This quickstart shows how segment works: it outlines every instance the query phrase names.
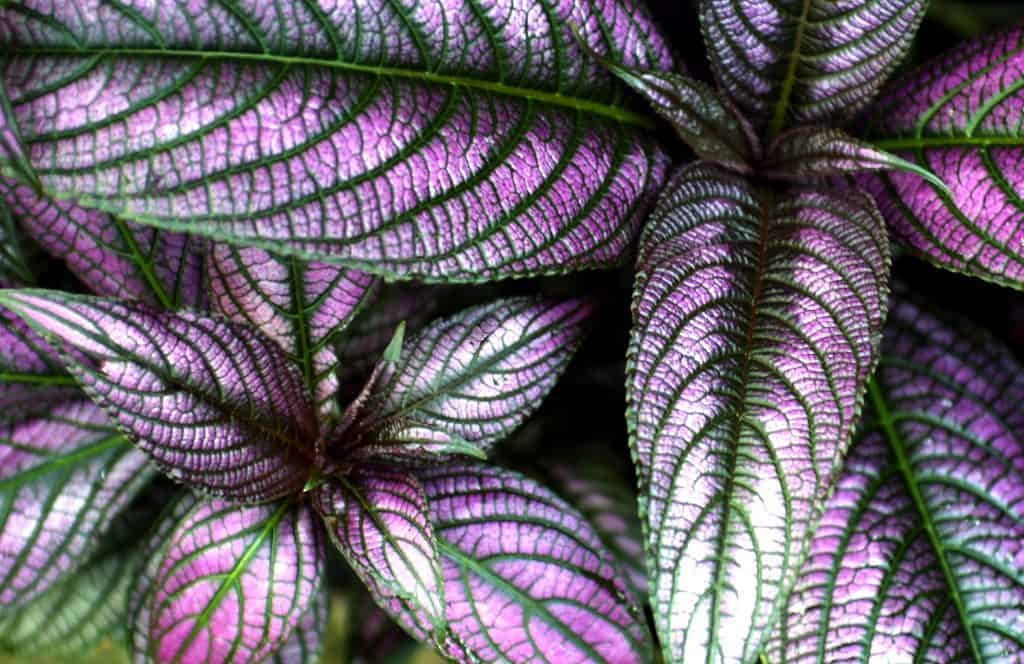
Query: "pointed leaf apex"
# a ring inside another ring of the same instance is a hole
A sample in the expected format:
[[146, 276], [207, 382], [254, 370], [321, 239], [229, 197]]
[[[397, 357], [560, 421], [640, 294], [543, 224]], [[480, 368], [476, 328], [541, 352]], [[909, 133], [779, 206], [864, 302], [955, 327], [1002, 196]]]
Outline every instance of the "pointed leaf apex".
[[401, 355], [406, 325], [405, 321], [401, 321], [396, 328], [391, 340], [385, 349], [382, 356], [384, 361], [390, 364], [397, 363]]

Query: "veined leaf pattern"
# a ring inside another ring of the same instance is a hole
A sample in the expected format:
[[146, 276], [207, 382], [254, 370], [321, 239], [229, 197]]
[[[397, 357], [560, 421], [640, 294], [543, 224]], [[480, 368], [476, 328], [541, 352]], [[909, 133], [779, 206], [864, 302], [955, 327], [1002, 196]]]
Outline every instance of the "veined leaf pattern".
[[146, 456], [132, 448], [128, 440], [117, 431], [100, 408], [85, 399], [54, 405], [46, 415], [0, 424], [0, 607], [21, 607], [42, 595], [55, 584], [85, 564], [114, 518], [152, 475], [147, 469]]
[[177, 313], [157, 311], [145, 305], [41, 290], [0, 292], [0, 301], [60, 346], [83, 353], [90, 362], [72, 362], [69, 368], [93, 399], [109, 410], [121, 429], [172, 478], [211, 494], [247, 501], [261, 501], [299, 492], [308, 479], [318, 428], [314, 406], [298, 371], [277, 344], [251, 327], [186, 311]]
[[353, 433], [339, 442], [344, 446], [365, 455], [411, 457], [455, 452], [484, 454], [531, 415], [556, 382], [583, 338], [592, 305], [584, 300], [545, 300], [527, 297], [511, 298], [470, 308], [447, 318], [434, 321], [413, 338], [405, 342], [398, 362], [381, 361], [379, 376]]
[[138, 662], [259, 662], [282, 647], [303, 619], [321, 585], [324, 556], [322, 532], [309, 508], [286, 501], [274, 504], [238, 505], [214, 498], [188, 497], [164, 516], [174, 524], [156, 527], [145, 567], [134, 590], [132, 648]]
[[327, 628], [329, 601], [326, 580], [323, 581], [311, 599], [310, 606], [292, 631], [286, 642], [274, 654], [268, 664], [317, 664], [320, 660]]
[[367, 273], [316, 262], [307, 263], [294, 258], [276, 256], [257, 248], [241, 248], [221, 243], [211, 243], [208, 274], [215, 309], [233, 320], [249, 324], [259, 329], [279, 344], [302, 371], [305, 382], [315, 399], [322, 418], [335, 413], [339, 363], [335, 347], [339, 334], [350, 324], [362, 305], [371, 294], [376, 280]]
[[854, 113], [869, 101], [906, 52], [926, 9], [927, 0], [701, 0], [701, 20], [705, 43], [719, 84], [759, 127], [768, 127], [772, 135], [784, 127], [834, 119]]
[[1020, 162], [1024, 155], [1024, 130], [1020, 121], [1024, 92], [1024, 30], [1018, 28], [973, 40], [956, 48], [888, 86], [871, 107], [864, 134], [875, 146], [898, 153], [937, 174], [951, 190], [951, 196], [903, 172], [861, 178], [861, 184], [875, 196], [883, 215], [898, 238], [918, 254], [941, 266], [1024, 290], [1024, 209]]
[[599, 64], [584, 58], [569, 26], [576, 25], [589, 48], [633, 68], [671, 70], [669, 50], [636, 0], [529, 2], [506, 0], [420, 4], [374, 0], [289, 0], [268, 5], [261, 0], [203, 1], [28, 0], [7, 6], [0, 14], [0, 40], [11, 54], [0, 63], [0, 83], [6, 86], [28, 159], [48, 193], [134, 221], [174, 231], [191, 232], [401, 277], [470, 281], [609, 265], [621, 259], [651, 196], [663, 179], [667, 158], [637, 129], [650, 123], [622, 106], [622, 87]]
[[52, 405], [81, 393], [71, 375], [64, 370], [63, 362], [51, 346], [14, 313], [0, 309], [0, 422], [19, 419], [44, 410]]
[[613, 560], [590, 525], [574, 508], [540, 485], [516, 473], [480, 465], [445, 465], [421, 472], [439, 542], [445, 586], [447, 618], [454, 637], [446, 654], [458, 661], [503, 661], [566, 664], [597, 662], [636, 663], [651, 661], [648, 631]]
[[809, 557], [788, 604], [785, 619], [771, 647], [769, 660], [792, 662], [1013, 662], [1024, 652], [1024, 409], [1024, 369], [1001, 344], [963, 323], [950, 323], [911, 301], [896, 299], [890, 312], [884, 352], [872, 389], [871, 407], [813, 541]]
[[0, 200], [0, 288], [6, 288], [30, 285], [34, 279], [33, 275], [28, 265], [24, 251], [25, 247], [10, 210], [4, 203]]
[[834, 195], [823, 189], [796, 187], [781, 195], [759, 190], [738, 176], [700, 163], [678, 172], [642, 235], [633, 300], [634, 324], [627, 358], [628, 422], [640, 489], [640, 510], [647, 540], [652, 605], [667, 661], [746, 662], [755, 658], [793, 581], [832, 479], [851, 437], [866, 384], [875, 363], [887, 296], [889, 257], [884, 224], [868, 196], [853, 190]]
[[443, 642], [445, 629], [445, 603], [439, 556], [424, 491], [418, 479], [408, 471], [363, 467], [345, 477], [329, 480], [315, 490], [314, 506], [323, 518], [330, 538], [359, 577], [363, 580], [377, 604], [393, 618], [418, 637], [428, 638], [433, 632]]

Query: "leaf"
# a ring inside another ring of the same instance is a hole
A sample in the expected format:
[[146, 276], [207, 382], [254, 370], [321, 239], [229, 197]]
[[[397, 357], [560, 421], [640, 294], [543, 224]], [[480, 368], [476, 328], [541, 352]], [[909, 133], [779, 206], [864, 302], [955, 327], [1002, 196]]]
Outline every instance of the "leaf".
[[371, 0], [328, 7], [298, 0], [267, 5], [260, 0], [177, 2], [127, 7], [113, 0], [27, 0], [2, 10], [0, 32], [13, 51], [0, 70], [30, 162], [49, 193], [141, 223], [402, 278], [467, 281], [560, 272], [616, 264], [629, 250], [631, 237], [663, 177], [668, 159], [641, 130], [652, 123], [622, 106], [623, 88], [597, 64], [584, 59], [568, 25], [580, 26], [587, 46], [634, 68], [671, 70], [669, 47], [654, 30], [650, 16], [636, 0], [608, 0], [599, 6], [577, 0], [550, 3], [501, 0], [485, 7], [466, 2], [407, 5]]
[[222, 500], [188, 497], [165, 516], [174, 524], [157, 526], [151, 546], [153, 550], [134, 590], [132, 648], [136, 661], [229, 662], [258, 662], [280, 649], [301, 623], [322, 583], [321, 576], [325, 558], [321, 531], [308, 508], [285, 501], [260, 505], [236, 505]]
[[361, 467], [349, 475], [329, 480], [315, 490], [313, 505], [323, 518], [330, 538], [352, 569], [366, 585], [377, 604], [414, 634], [424, 636], [433, 632], [443, 638], [445, 627], [445, 600], [438, 553], [423, 489], [416, 477], [405, 471], [368, 467]]
[[938, 318], [911, 301], [894, 301], [882, 359], [871, 392], [871, 407], [812, 544], [811, 552], [787, 608], [783, 624], [772, 645], [771, 661], [1011, 662], [1024, 650], [1024, 409], [1024, 369], [1002, 345], [964, 324]]
[[755, 658], [793, 581], [836, 470], [849, 443], [868, 378], [873, 368], [886, 305], [889, 261], [885, 228], [869, 197], [852, 189], [835, 196], [827, 190], [797, 186], [778, 196], [714, 167], [698, 164], [678, 172], [641, 237], [633, 302], [634, 321], [627, 358], [628, 426], [638, 476], [641, 520], [645, 530], [655, 622], [667, 661], [748, 662]]
[[202, 279], [203, 267], [199, 241], [184, 234], [154, 230], [93, 209], [85, 208], [70, 201], [55, 201], [9, 179], [0, 178], [0, 194], [20, 220], [22, 228], [42, 247], [53, 256], [66, 262], [70, 270], [91, 290], [98, 295], [139, 300], [168, 309], [186, 306], [205, 307]]
[[16, 612], [0, 613], [0, 650], [22, 657], [57, 657], [75, 661], [96, 649], [102, 639], [112, 636], [116, 639], [125, 628], [127, 599], [138, 561], [137, 555], [108, 555], [90, 563], [51, 588], [25, 607], [20, 607]]
[[41, 188], [41, 184], [25, 152], [21, 134], [8, 97], [5, 90], [4, 85], [0, 84], [0, 169], [9, 169], [23, 181], [29, 184], [37, 191]]
[[602, 63], [633, 89], [644, 96], [658, 114], [672, 125], [678, 135], [701, 159], [719, 164], [741, 173], [750, 174], [753, 166], [760, 158], [760, 143], [751, 125], [732, 103], [710, 86], [695, 79], [669, 72], [647, 72], [629, 69], [607, 60], [599, 59]]
[[596, 531], [603, 543], [625, 573], [625, 579], [633, 595], [639, 599], [647, 599], [648, 587], [641, 526], [637, 516], [637, 501], [635, 495], [609, 468], [590, 461], [584, 461], [572, 464], [560, 463], [550, 468], [549, 472], [555, 478], [554, 486], [567, 501], [579, 510]]
[[592, 307], [586, 300], [543, 300], [535, 298], [511, 298], [471, 308], [434, 322], [405, 343], [399, 363], [382, 362], [372, 393], [354, 430], [342, 439], [338, 457], [348, 459], [351, 455], [413, 459], [451, 453], [483, 455], [521, 424], [539, 405], [564, 370], [583, 337]]
[[701, 21], [705, 41], [719, 86], [743, 109], [758, 128], [767, 128], [772, 137], [784, 127], [840, 119], [852, 115], [869, 101], [905, 55], [927, 7], [927, 0], [701, 0]]
[[21, 607], [34, 600], [86, 563], [115, 517], [151, 477], [144, 455], [133, 449], [128, 440], [119, 434], [100, 409], [88, 401], [80, 400], [53, 406], [45, 415], [0, 424], [0, 607]]
[[211, 242], [208, 275], [215, 310], [234, 320], [259, 329], [281, 346], [302, 372], [306, 384], [314, 396], [322, 420], [338, 409], [334, 400], [338, 387], [339, 362], [334, 346], [339, 335], [349, 324], [372, 293], [376, 279], [365, 273], [316, 262], [305, 263], [293, 258], [279, 257], [255, 248], [239, 248]]
[[648, 630], [610, 556], [593, 529], [579, 513], [548, 490], [516, 473], [478, 465], [444, 465], [420, 472], [429, 502], [442, 559], [447, 617], [455, 638], [444, 654], [459, 661], [504, 661], [567, 664], [575, 662], [650, 662], [651, 658]]
[[308, 478], [318, 431], [314, 408], [299, 373], [276, 343], [250, 327], [190, 312], [160, 312], [140, 303], [127, 303], [42, 290], [0, 291], [0, 303], [15, 312], [62, 348], [76, 349], [92, 362], [71, 362], [69, 368], [92, 398], [110, 411], [121, 429], [172, 478], [205, 492], [244, 501], [264, 501], [301, 491]]
[[65, 372], [62, 361], [43, 339], [15, 314], [5, 310], [0, 310], [0, 422], [19, 420], [42, 411], [54, 404], [74, 397], [80, 394], [74, 379]]
[[311, 598], [309, 607], [292, 631], [290, 636], [270, 660], [271, 664], [318, 664], [323, 648], [323, 643], [327, 630], [329, 598], [325, 581]]
[[34, 282], [34, 277], [26, 259], [24, 243], [7, 206], [0, 200], [0, 288], [7, 288], [28, 285]]
[[797, 179], [878, 171], [901, 171], [914, 174], [947, 193], [951, 193], [942, 181], [925, 168], [851, 137], [841, 130], [813, 127], [800, 127], [785, 132], [776, 138], [769, 147], [766, 159], [759, 170], [760, 174], [776, 177]]
[[1019, 120], [1024, 99], [1024, 30], [1014, 29], [971, 41], [937, 58], [888, 87], [871, 107], [864, 134], [875, 147], [897, 153], [938, 175], [953, 193], [945, 193], [900, 172], [861, 178], [860, 183], [874, 195], [895, 236], [915, 252], [937, 265], [1017, 288], [1024, 288], [1024, 227], [1020, 162], [1024, 155], [1024, 131]]

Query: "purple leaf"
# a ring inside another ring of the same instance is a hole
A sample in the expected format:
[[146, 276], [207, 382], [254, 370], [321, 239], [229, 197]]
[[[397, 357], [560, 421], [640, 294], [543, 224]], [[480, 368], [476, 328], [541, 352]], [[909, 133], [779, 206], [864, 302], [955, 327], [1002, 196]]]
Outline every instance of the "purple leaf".
[[0, 84], [0, 171], [9, 170], [37, 190], [41, 189], [41, 184], [25, 152], [22, 137], [6, 91], [4, 85]]
[[130, 606], [132, 613], [132, 648], [137, 661], [176, 662], [259, 662], [284, 646], [304, 620], [320, 587], [325, 556], [321, 530], [309, 508], [288, 502], [259, 505], [234, 505], [221, 500], [188, 497], [164, 516], [172, 525], [160, 524], [154, 533], [146, 566], [138, 580]]
[[886, 303], [890, 261], [884, 224], [868, 196], [851, 189], [836, 196], [823, 189], [793, 187], [782, 195], [753, 187], [745, 179], [699, 163], [678, 172], [641, 237], [633, 304], [634, 322], [627, 359], [628, 424], [639, 477], [641, 518], [647, 539], [652, 605], [666, 660], [739, 662], [754, 660], [796, 572], [834, 474], [851, 437], [868, 377], [873, 369]]
[[71, 362], [71, 371], [94, 400], [112, 411], [121, 429], [171, 477], [210, 494], [246, 501], [263, 501], [300, 491], [307, 480], [318, 433], [314, 407], [297, 369], [274, 342], [250, 327], [189, 312], [172, 313], [157, 311], [140, 303], [126, 303], [47, 291], [0, 291], [0, 301], [61, 347], [78, 350], [92, 362]]
[[1011, 662], [1024, 650], [1024, 409], [1024, 368], [998, 343], [968, 326], [939, 319], [912, 302], [896, 300], [893, 305], [882, 359], [871, 392], [871, 408], [812, 543], [809, 555], [770, 650], [769, 661], [804, 662]]
[[470, 308], [450, 317], [437, 320], [406, 342], [398, 363], [382, 362], [369, 398], [356, 425], [338, 443], [337, 459], [349, 459], [352, 455], [415, 458], [454, 453], [482, 456], [517, 427], [537, 408], [568, 364], [583, 337], [592, 306], [582, 300], [541, 300], [534, 298], [513, 298]]
[[26, 606], [20, 607], [14, 612], [0, 613], [0, 651], [28, 658], [46, 657], [74, 661], [94, 652], [104, 638], [109, 637], [122, 642], [126, 623], [126, 604], [138, 563], [138, 556], [130, 553], [106, 556], [90, 563], [80, 570], [68, 576]]
[[925, 168], [851, 137], [841, 130], [813, 127], [799, 127], [780, 134], [768, 148], [767, 155], [759, 170], [759, 174], [775, 177], [801, 179], [826, 176], [878, 171], [902, 171], [916, 175], [947, 193], [951, 193], [942, 181]]
[[6, 288], [30, 285], [35, 280], [26, 258], [24, 243], [8, 208], [0, 199], [0, 288]]
[[591, 462], [575, 463], [560, 463], [549, 470], [555, 481], [555, 489], [578, 509], [594, 528], [625, 574], [625, 578], [633, 595], [639, 599], [646, 599], [648, 595], [648, 585], [641, 525], [637, 517], [637, 498], [609, 468]]
[[75, 381], [63, 368], [63, 362], [54, 350], [14, 313], [0, 309], [0, 422], [20, 419], [45, 410], [52, 405], [81, 394]]
[[478, 465], [446, 465], [421, 472], [439, 540], [447, 616], [453, 636], [445, 655], [460, 661], [500, 661], [566, 664], [602, 661], [622, 664], [651, 661], [649, 637], [642, 614], [638, 613], [614, 562], [594, 530], [576, 510], [548, 490], [516, 473]]
[[939, 57], [886, 89], [872, 108], [865, 133], [875, 147], [898, 153], [935, 173], [953, 192], [947, 195], [912, 176], [897, 172], [859, 180], [873, 194], [895, 235], [911, 249], [939, 266], [1024, 289], [1024, 225], [1021, 221], [1021, 160], [1024, 156], [1024, 132], [1019, 121], [1024, 100], [1024, 30], [1016, 29], [969, 42]]
[[329, 598], [326, 582], [320, 584], [319, 590], [315, 591], [308, 608], [293, 629], [290, 636], [274, 654], [269, 664], [315, 664], [319, 662], [327, 629]]
[[307, 386], [315, 397], [322, 420], [338, 409], [334, 400], [338, 387], [339, 360], [334, 346], [338, 336], [348, 325], [371, 294], [376, 280], [368, 274], [321, 263], [304, 263], [294, 258], [278, 257], [256, 248], [239, 248], [219, 243], [211, 243], [208, 273], [214, 309], [234, 320], [258, 328], [282, 347], [301, 370]]
[[422, 636], [432, 633], [443, 635], [445, 628], [445, 600], [438, 553], [422, 486], [415, 476], [405, 471], [363, 467], [345, 477], [332, 478], [315, 490], [314, 506], [323, 518], [332, 541], [367, 587], [377, 604], [413, 633]]
[[868, 102], [903, 57], [926, 10], [927, 0], [701, 0], [701, 19], [705, 42], [718, 83], [759, 127], [768, 127], [772, 136], [785, 126], [835, 120], [850, 116]]
[[81, 400], [54, 405], [46, 415], [0, 424], [0, 607], [22, 606], [46, 592], [52, 586], [84, 564], [117, 514], [152, 475], [148, 470], [145, 456], [132, 448], [128, 440], [119, 434], [100, 409], [89, 401]]
[[464, 1], [404, 6], [378, 0], [321, 5], [304, 1], [235, 0], [228, 5], [212, 0], [154, 5], [148, 0], [98, 4], [89, 0], [23, 0], [0, 13], [0, 37], [14, 48], [0, 70], [29, 159], [48, 193], [140, 223], [405, 278], [470, 281], [614, 265], [629, 252], [631, 237], [663, 179], [668, 159], [645, 132], [651, 120], [622, 106], [623, 87], [597, 63], [586, 59], [569, 26], [578, 26], [588, 47], [627, 66], [647, 70], [672, 70], [669, 49], [638, 0], [497, 1], [485, 7]]
[[6, 200], [28, 234], [51, 255], [66, 262], [69, 268], [90, 290], [99, 295], [140, 300], [166, 308], [185, 306], [203, 307], [202, 275], [203, 269], [200, 241], [183, 234], [151, 229], [96, 210], [84, 208], [69, 201], [55, 201], [9, 179], [0, 178], [0, 197]]

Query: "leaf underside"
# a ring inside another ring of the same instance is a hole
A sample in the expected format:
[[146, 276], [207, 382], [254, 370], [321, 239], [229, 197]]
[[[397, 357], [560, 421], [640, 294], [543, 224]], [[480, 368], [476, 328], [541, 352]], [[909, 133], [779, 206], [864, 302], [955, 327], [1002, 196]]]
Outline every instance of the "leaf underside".
[[889, 263], [885, 226], [868, 197], [854, 190], [835, 195], [824, 189], [795, 187], [782, 196], [755, 189], [742, 178], [701, 163], [679, 171], [642, 235], [633, 302], [634, 322], [627, 359], [628, 423], [637, 468], [655, 622], [668, 661], [745, 662], [755, 658], [796, 572], [833, 475], [850, 440], [868, 376], [873, 369], [886, 303]]
[[963, 324], [939, 318], [912, 301], [894, 301], [880, 365], [872, 389], [872, 404], [813, 542], [810, 554], [769, 651], [769, 661], [804, 662], [1011, 662], [1024, 652], [1024, 410], [1024, 368], [998, 343]]
[[634, 68], [671, 70], [669, 48], [655, 32], [649, 15], [633, 0], [604, 0], [598, 5], [567, 0], [523, 7], [511, 0], [501, 0], [483, 9], [470, 1], [406, 6], [380, 0], [340, 3], [289, 0], [268, 5], [260, 0], [147, 2], [26, 0], [0, 9], [0, 35], [9, 47], [0, 69], [27, 158], [48, 194], [134, 222], [339, 263], [396, 277], [470, 281], [598, 267], [618, 263], [665, 172], [667, 158], [642, 131], [650, 121], [622, 107], [623, 87], [597, 63], [585, 59], [568, 26], [576, 25], [590, 48]]
[[887, 87], [870, 109], [863, 134], [873, 145], [896, 153], [934, 172], [952, 191], [951, 197], [912, 176], [898, 172], [860, 177], [860, 184], [873, 194], [896, 237], [917, 253], [937, 265], [1024, 290], [1024, 181], [1020, 164], [1024, 156], [1024, 129], [1020, 120], [1024, 95], [1024, 30], [1015, 29], [972, 40], [937, 58]]

